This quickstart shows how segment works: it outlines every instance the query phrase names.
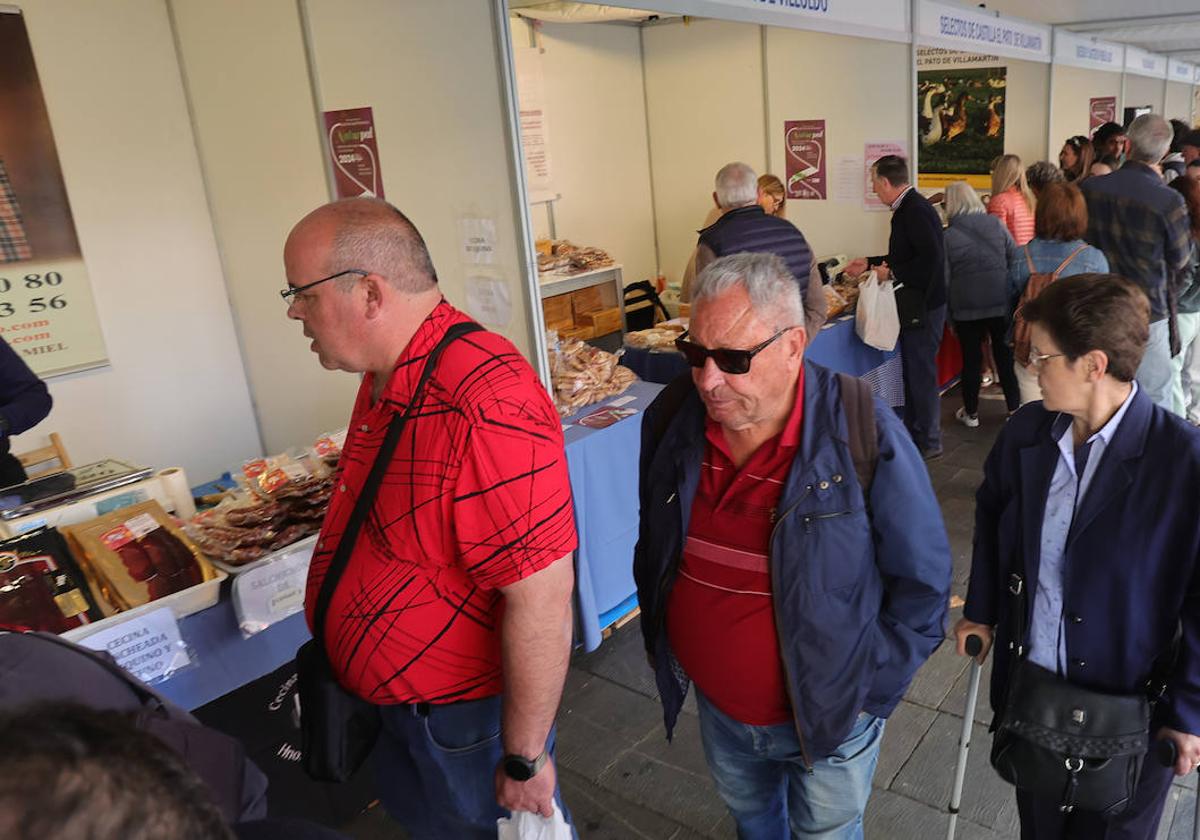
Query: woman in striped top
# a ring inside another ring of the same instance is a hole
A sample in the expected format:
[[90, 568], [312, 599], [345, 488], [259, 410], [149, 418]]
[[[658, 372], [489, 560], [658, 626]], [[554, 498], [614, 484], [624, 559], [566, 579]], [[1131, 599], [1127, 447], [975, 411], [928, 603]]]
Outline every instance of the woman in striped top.
[[1018, 247], [1025, 245], [1035, 236], [1035, 198], [1027, 183], [1025, 172], [1020, 157], [1007, 153], [997, 158], [992, 168], [992, 195], [987, 209], [990, 214], [999, 218], [1008, 229]]

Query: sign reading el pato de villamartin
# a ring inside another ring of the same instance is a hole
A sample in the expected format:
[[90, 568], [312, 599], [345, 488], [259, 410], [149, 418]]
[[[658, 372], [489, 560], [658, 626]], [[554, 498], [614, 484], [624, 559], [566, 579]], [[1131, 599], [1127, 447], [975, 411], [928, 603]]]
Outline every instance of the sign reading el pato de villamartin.
[[25, 22], [19, 10], [10, 7], [0, 11], [0, 335], [37, 375], [44, 377], [100, 366], [107, 362], [107, 354], [77, 234]]
[[366, 196], [385, 198], [372, 107], [362, 107], [324, 112], [327, 147], [335, 185], [336, 199]]

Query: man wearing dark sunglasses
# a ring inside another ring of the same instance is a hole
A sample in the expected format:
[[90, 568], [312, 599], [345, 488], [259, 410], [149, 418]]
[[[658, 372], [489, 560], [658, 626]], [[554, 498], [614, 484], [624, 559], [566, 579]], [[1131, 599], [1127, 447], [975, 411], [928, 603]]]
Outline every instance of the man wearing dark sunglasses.
[[919, 454], [895, 413], [874, 399], [865, 383], [804, 361], [807, 337], [795, 281], [777, 255], [744, 253], [717, 259], [696, 277], [690, 332], [677, 343], [693, 371], [661, 393], [644, 417], [640, 480], [640, 528], [634, 563], [645, 645], [653, 667], [670, 737], [690, 684], [695, 683], [704, 755], [742, 838], [819, 837], [859, 838], [884, 724], [917, 670], [943, 639], [952, 563], [941, 514]]

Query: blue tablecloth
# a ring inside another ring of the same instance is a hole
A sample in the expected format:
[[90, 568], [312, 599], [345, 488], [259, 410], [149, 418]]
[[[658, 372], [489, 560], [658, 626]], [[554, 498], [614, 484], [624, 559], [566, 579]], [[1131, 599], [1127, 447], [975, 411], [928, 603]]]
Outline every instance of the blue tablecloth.
[[[592, 651], [601, 644], [601, 630], [637, 605], [632, 570], [632, 560], [638, 526], [638, 469], [642, 413], [662, 388], [661, 384], [637, 381], [623, 394], [601, 404], [587, 407], [563, 422], [570, 426], [564, 431], [579, 541], [576, 568], [576, 609], [579, 637], [585, 650]], [[624, 405], [639, 412], [604, 429], [593, 429], [578, 425], [578, 420], [610, 403], [619, 402], [627, 397], [635, 398]]]
[[221, 598], [217, 605], [179, 621], [181, 636], [196, 661], [154, 687], [167, 698], [190, 711], [225, 695], [292, 660], [298, 647], [310, 637], [303, 614], [296, 614], [247, 639], [241, 636], [229, 591], [231, 580], [222, 585]]
[[[808, 347], [806, 354], [809, 359], [830, 369], [860, 377], [870, 383], [877, 397], [894, 407], [904, 405], [902, 374], [899, 349], [886, 353], [867, 346], [856, 336], [854, 315], [845, 315], [825, 325]], [[667, 383], [689, 369], [681, 354], [672, 349], [656, 350], [626, 347], [620, 363], [631, 369], [642, 379], [648, 382]]]

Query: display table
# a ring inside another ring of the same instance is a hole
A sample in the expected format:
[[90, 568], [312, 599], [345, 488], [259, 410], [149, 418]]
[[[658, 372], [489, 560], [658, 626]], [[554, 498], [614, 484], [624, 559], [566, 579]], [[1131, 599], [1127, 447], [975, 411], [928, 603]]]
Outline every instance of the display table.
[[165, 696], [186, 709], [193, 710], [227, 694], [293, 660], [298, 647], [310, 637], [303, 613], [297, 613], [248, 638], [244, 638], [239, 628], [226, 581], [218, 605], [178, 621], [181, 635], [194, 657], [194, 665], [183, 669], [154, 687]]
[[[600, 646], [602, 630], [637, 606], [632, 570], [633, 552], [637, 537], [639, 512], [638, 481], [641, 426], [644, 410], [664, 386], [647, 382], [636, 382], [622, 395], [585, 408], [564, 420], [566, 448], [579, 542], [576, 565], [576, 610], [579, 640], [587, 652]], [[638, 412], [602, 430], [578, 425], [579, 419], [613, 402]]]
[[[904, 402], [901, 359], [899, 350], [884, 352], [864, 345], [855, 333], [854, 315], [844, 315], [824, 325], [806, 351], [807, 358], [830, 369], [860, 377], [870, 383], [876, 396], [892, 407], [902, 406]], [[649, 382], [667, 383], [689, 369], [681, 355], [673, 350], [653, 350], [626, 347], [621, 363], [635, 372], [640, 378]]]

